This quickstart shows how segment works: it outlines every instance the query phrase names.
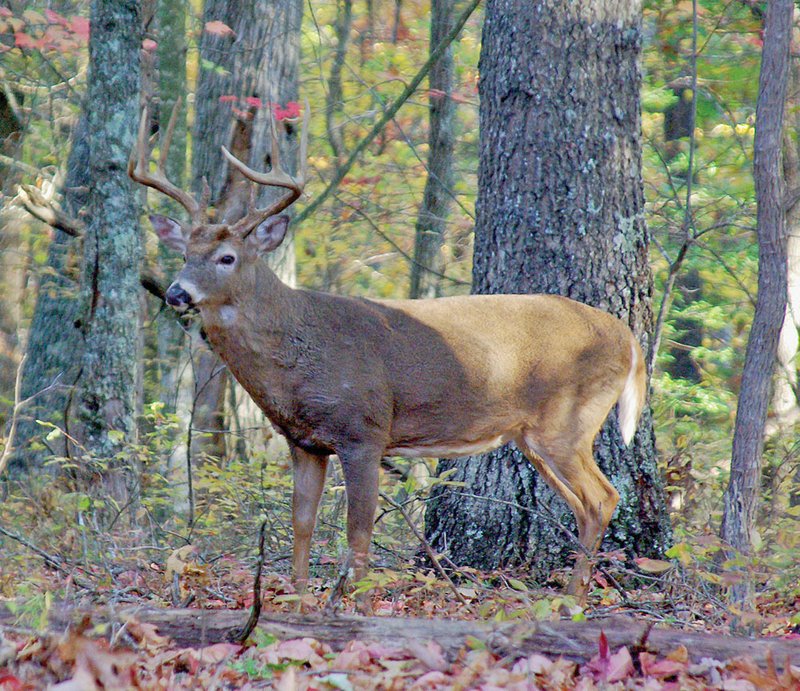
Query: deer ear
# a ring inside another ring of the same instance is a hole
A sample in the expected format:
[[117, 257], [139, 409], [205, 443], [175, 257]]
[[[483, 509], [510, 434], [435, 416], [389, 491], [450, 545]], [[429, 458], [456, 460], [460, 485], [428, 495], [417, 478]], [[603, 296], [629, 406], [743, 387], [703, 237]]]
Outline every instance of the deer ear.
[[169, 248], [185, 253], [186, 247], [186, 240], [182, 226], [177, 221], [165, 216], [153, 214], [149, 216], [150, 221], [160, 240]]
[[260, 255], [271, 252], [281, 245], [286, 236], [289, 220], [288, 216], [284, 215], [280, 215], [269, 218], [257, 226], [250, 236], [251, 242], [255, 243], [256, 249]]

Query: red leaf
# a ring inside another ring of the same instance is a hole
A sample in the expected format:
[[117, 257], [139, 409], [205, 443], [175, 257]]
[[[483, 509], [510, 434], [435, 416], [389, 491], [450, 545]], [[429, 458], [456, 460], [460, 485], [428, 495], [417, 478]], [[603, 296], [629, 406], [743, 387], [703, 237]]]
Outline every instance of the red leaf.
[[608, 660], [609, 656], [609, 648], [607, 639], [604, 632], [605, 631], [601, 631], [598, 642], [598, 648], [599, 658], [602, 660]]
[[222, 37], [223, 36], [234, 36], [236, 32], [223, 22], [218, 20], [213, 20], [205, 23], [205, 31], [213, 35]]
[[77, 16], [72, 19], [70, 26], [71, 30], [80, 38], [88, 41], [90, 33], [90, 24], [89, 20], [83, 17]]
[[259, 98], [252, 96], [245, 98], [246, 104], [252, 107], [259, 109], [263, 107], [263, 103]]
[[36, 47], [36, 42], [34, 38], [23, 32], [17, 32], [14, 34], [15, 40], [15, 46], [21, 49], [31, 49]]
[[634, 672], [633, 662], [627, 647], [621, 647], [615, 654], [610, 655], [608, 641], [602, 630], [598, 642], [598, 654], [585, 666], [596, 681], [603, 681], [612, 683], [626, 679]]
[[300, 111], [300, 106], [298, 102], [291, 101], [287, 103], [285, 109], [279, 104], [272, 104], [273, 114], [276, 120], [281, 121], [287, 119], [293, 119], [299, 117]]
[[142, 45], [143, 49], [148, 52], [152, 52], [156, 50], [158, 46], [157, 42], [148, 38], [143, 40]]
[[232, 102], [236, 102], [238, 99], [235, 95], [231, 95], [230, 94], [226, 95], [223, 95], [219, 97], [219, 102], [222, 103]]
[[4, 6], [0, 6], [0, 17], [9, 17], [13, 16], [13, 12], [8, 8]]
[[20, 679], [13, 674], [0, 671], [0, 687], [3, 687], [4, 691], [21, 691], [24, 687], [24, 686]]
[[57, 24], [65, 27], [69, 27], [69, 21], [65, 17], [54, 11], [50, 9], [45, 9], [43, 12], [48, 22], [52, 24]]

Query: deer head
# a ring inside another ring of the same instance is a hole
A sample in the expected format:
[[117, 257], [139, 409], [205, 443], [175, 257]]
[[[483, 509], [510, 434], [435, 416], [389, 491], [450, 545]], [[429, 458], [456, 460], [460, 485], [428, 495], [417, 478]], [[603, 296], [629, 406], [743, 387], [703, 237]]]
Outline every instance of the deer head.
[[165, 166], [180, 104], [179, 100], [173, 109], [154, 173], [149, 170], [150, 149], [147, 134], [149, 119], [148, 106], [143, 109], [136, 148], [129, 162], [128, 173], [133, 180], [157, 190], [181, 204], [190, 216], [187, 223], [157, 214], [151, 215], [150, 220], [161, 242], [184, 255], [186, 264], [164, 296], [169, 304], [181, 312], [193, 306], [203, 309], [224, 305], [233, 299], [244, 276], [259, 257], [276, 249], [284, 241], [289, 220], [282, 212], [301, 196], [307, 176], [308, 127], [310, 108], [306, 100], [300, 147], [301, 170], [296, 178], [282, 170], [274, 121], [270, 120], [271, 132], [271, 171], [264, 173], [253, 170], [222, 146], [222, 152], [228, 162], [246, 178], [256, 184], [282, 188], [287, 191], [274, 202], [263, 208], [257, 208], [255, 201], [256, 186], [252, 187], [247, 214], [233, 223], [211, 223], [208, 215], [209, 191], [206, 184], [200, 200], [169, 181], [165, 172]]

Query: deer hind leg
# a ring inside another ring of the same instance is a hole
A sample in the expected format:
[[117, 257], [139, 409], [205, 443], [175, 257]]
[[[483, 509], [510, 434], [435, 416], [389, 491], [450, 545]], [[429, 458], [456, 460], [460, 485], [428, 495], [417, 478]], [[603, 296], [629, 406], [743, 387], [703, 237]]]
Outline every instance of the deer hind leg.
[[532, 431], [526, 430], [517, 441], [519, 447], [548, 483], [566, 502], [575, 516], [578, 528], [578, 538], [583, 550], [578, 556], [567, 592], [578, 597], [581, 603], [585, 603], [591, 575], [591, 566], [587, 555], [593, 555], [599, 547], [619, 499], [618, 493], [597, 466], [592, 453], [592, 438], [585, 438], [576, 444], [564, 444], [558, 441], [545, 442], [535, 439]]
[[294, 537], [293, 546], [293, 576], [298, 590], [302, 592], [307, 585], [309, 569], [310, 545], [316, 521], [318, 507], [323, 490], [328, 460], [327, 456], [312, 455], [296, 446], [292, 446], [293, 472], [292, 520]]

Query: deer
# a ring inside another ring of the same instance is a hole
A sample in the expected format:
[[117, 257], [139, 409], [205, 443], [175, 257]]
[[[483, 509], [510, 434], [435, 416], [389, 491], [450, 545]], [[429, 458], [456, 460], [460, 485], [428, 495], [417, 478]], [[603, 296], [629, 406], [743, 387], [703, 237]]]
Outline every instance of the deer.
[[448, 458], [476, 455], [513, 441], [575, 515], [580, 546], [567, 591], [584, 602], [590, 585], [592, 555], [597, 551], [620, 497], [593, 458], [593, 441], [615, 404], [622, 440], [631, 443], [646, 399], [646, 365], [638, 340], [623, 321], [601, 310], [561, 296], [545, 294], [465, 295], [415, 300], [363, 299], [286, 286], [263, 258], [282, 245], [290, 219], [282, 212], [302, 196], [307, 178], [309, 105], [306, 101], [300, 140], [300, 169], [294, 177], [282, 169], [273, 121], [270, 171], [256, 171], [221, 147], [227, 163], [255, 185], [281, 189], [278, 199], [259, 209], [252, 191], [245, 215], [232, 223], [213, 223], [208, 216], [208, 192], [199, 199], [168, 181], [163, 167], [172, 134], [172, 121], [162, 143], [160, 159], [151, 172], [145, 107], [129, 168], [130, 178], [177, 201], [188, 212], [188, 222], [152, 214], [149, 219], [162, 243], [183, 255], [186, 262], [166, 292], [166, 302], [178, 311], [198, 310], [210, 345], [288, 443], [292, 462], [293, 581], [301, 591], [308, 582], [311, 543], [330, 456], [338, 456], [346, 483], [348, 560], [357, 581], [366, 575], [378, 496], [380, 460], [390, 456]]

